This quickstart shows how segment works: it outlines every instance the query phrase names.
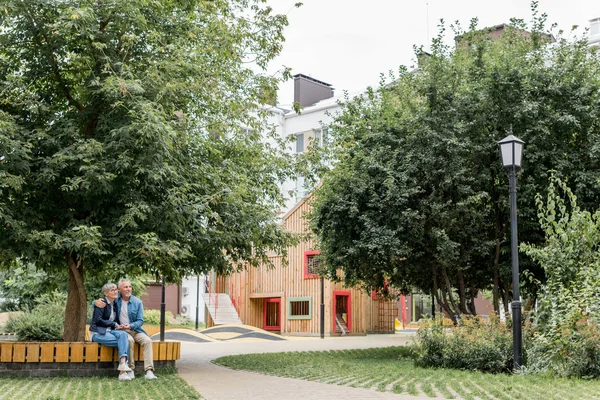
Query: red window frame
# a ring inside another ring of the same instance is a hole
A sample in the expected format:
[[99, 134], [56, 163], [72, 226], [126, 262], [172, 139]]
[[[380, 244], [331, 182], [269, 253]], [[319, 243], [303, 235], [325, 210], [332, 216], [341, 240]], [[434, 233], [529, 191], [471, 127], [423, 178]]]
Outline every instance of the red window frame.
[[320, 251], [316, 250], [311, 250], [309, 251], [305, 251], [304, 254], [304, 266], [303, 271], [304, 279], [315, 279], [320, 277], [316, 274], [309, 274], [308, 271], [308, 260], [310, 256], [315, 256], [320, 254]]
[[[377, 300], [379, 299], [378, 292], [377, 290], [372, 290], [371, 294], [372, 300]], [[388, 285], [389, 287], [389, 282], [387, 281], [385, 281], [383, 286], [383, 290], [387, 289]]]
[[[265, 298], [263, 305], [263, 329], [269, 331], [281, 331], [281, 298]], [[278, 303], [277, 310], [277, 317], [278, 315], [277, 321], [278, 325], [271, 326], [267, 326], [267, 318], [268, 312], [267, 305], [270, 303]]]
[[350, 291], [333, 291], [333, 306], [332, 325], [333, 329], [332, 332], [336, 332], [336, 323], [335, 319], [337, 314], [337, 296], [344, 296], [348, 298], [347, 303], [347, 311], [346, 309], [347, 317], [347, 322], [346, 324], [348, 328], [349, 332], [352, 332], [352, 300]]

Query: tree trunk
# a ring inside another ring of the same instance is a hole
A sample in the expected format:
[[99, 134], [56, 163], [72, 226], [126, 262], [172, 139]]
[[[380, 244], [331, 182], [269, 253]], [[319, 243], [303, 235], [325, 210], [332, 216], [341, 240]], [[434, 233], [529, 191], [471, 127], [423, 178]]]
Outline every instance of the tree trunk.
[[493, 308], [497, 315], [500, 315], [500, 291], [499, 268], [501, 243], [501, 237], [503, 234], [503, 227], [499, 205], [499, 197], [495, 189], [495, 182], [496, 178], [494, 169], [491, 167], [491, 195], [494, 206], [495, 222], [495, 228], [494, 232], [495, 236], [495, 253], [493, 269]]
[[503, 299], [503, 303], [505, 315], [508, 315], [509, 311], [509, 309], [508, 290], [505, 290], [503, 286], [501, 286], [501, 291]]
[[452, 286], [451, 284], [445, 268], [443, 267], [442, 266], [442, 271], [443, 279], [442, 283], [446, 285], [447, 291], [446, 289], [445, 294], [448, 296], [449, 306], [451, 306], [455, 313], [451, 314], [450, 313], [451, 318], [455, 319], [454, 315], [460, 316], [461, 313], [456, 304], [453, 297], [452, 292]]
[[440, 288], [440, 295], [441, 297], [439, 301], [443, 309], [446, 313], [448, 317], [454, 321], [454, 315], [456, 314], [455, 310], [451, 309], [449, 302], [447, 298], [443, 283], [442, 282], [442, 286]]
[[477, 313], [475, 303], [475, 299], [479, 293], [477, 289], [473, 286], [468, 290], [469, 298], [467, 302], [467, 306], [468, 310], [471, 315], [477, 315]]
[[69, 271], [68, 294], [65, 312], [65, 318], [63, 340], [68, 342], [77, 341], [84, 341], [85, 337], [85, 333], [87, 310], [87, 301], [84, 286], [84, 271], [83, 260], [77, 254], [65, 252], [65, 256], [69, 267]]
[[466, 306], [466, 301], [467, 299], [465, 287], [464, 276], [462, 270], [458, 270], [457, 275], [459, 300], [458, 305], [461, 314], [468, 314], [468, 312]]
[[500, 313], [500, 295], [499, 284], [500, 286], [499, 277], [499, 268], [500, 246], [500, 240], [496, 237], [496, 252], [494, 260], [493, 271], [493, 305], [494, 311], [498, 316]]

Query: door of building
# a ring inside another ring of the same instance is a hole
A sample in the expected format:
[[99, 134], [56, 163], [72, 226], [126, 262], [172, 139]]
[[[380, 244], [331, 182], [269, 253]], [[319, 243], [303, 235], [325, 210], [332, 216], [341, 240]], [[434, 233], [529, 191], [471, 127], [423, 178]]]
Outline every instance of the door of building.
[[266, 298], [264, 301], [264, 330], [281, 331], [281, 298]]
[[346, 334], [351, 332], [352, 326], [351, 292], [347, 291], [334, 291], [333, 296], [333, 324], [334, 328], [332, 332], [337, 333]]

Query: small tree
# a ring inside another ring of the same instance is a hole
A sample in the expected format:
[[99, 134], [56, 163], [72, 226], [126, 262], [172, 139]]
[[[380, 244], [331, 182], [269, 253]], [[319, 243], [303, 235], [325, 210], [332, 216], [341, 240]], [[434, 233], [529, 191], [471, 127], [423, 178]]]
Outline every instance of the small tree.
[[[600, 210], [593, 213], [579, 209], [576, 201], [576, 197], [568, 186], [556, 176], [552, 174], [545, 203], [539, 193], [536, 199], [539, 222], [545, 234], [545, 241], [542, 245], [522, 244], [521, 249], [542, 267], [545, 273], [546, 281], [542, 283], [536, 282], [540, 287], [537, 310], [534, 315], [534, 332], [532, 338], [532, 352], [529, 362], [532, 367], [553, 369], [565, 365], [570, 357], [580, 357], [595, 364], [599, 355], [589, 354], [583, 356], [572, 353], [577, 344], [585, 345], [586, 341], [579, 323], [588, 319], [596, 323], [600, 322]], [[599, 343], [595, 343], [591, 348], [596, 348]]]

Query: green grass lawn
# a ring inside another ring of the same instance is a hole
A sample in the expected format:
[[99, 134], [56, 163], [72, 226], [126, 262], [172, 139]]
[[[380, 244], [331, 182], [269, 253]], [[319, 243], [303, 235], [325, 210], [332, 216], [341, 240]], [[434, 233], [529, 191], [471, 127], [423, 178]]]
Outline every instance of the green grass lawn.
[[464, 371], [444, 369], [428, 369], [415, 367], [410, 357], [410, 347], [391, 347], [378, 349], [256, 354], [223, 357], [213, 361], [217, 364], [234, 369], [253, 371], [271, 375], [308, 380], [331, 384], [364, 388], [374, 390], [449, 398], [502, 400], [525, 399], [600, 399], [600, 380], [561, 379], [545, 376], [527, 375], [489, 374], [473, 371]]
[[68, 378], [0, 378], [0, 399], [53, 400], [130, 400], [203, 399], [198, 393], [182, 379], [177, 376], [174, 371], [157, 371], [158, 380], [145, 380], [142, 375], [131, 381], [118, 381], [116, 371], [114, 377]]

